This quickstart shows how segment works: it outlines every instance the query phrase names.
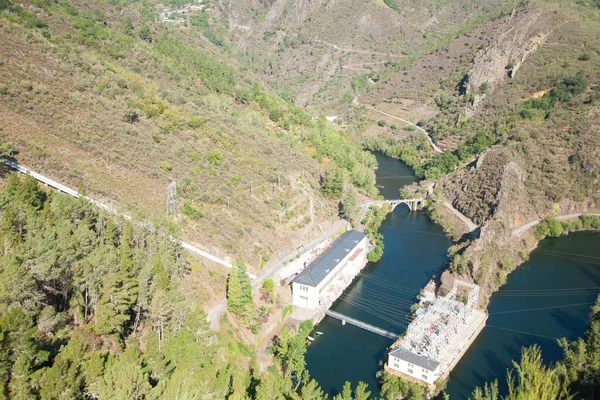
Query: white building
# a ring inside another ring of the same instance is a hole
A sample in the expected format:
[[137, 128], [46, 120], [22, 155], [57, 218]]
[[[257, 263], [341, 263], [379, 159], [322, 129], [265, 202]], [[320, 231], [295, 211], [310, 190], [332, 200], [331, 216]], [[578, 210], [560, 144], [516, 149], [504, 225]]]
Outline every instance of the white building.
[[427, 357], [415, 354], [410, 351], [400, 347], [398, 347], [389, 353], [388, 363], [388, 367], [403, 374], [424, 382], [430, 385], [434, 384], [435, 381], [439, 375], [439, 370], [440, 362]]
[[309, 309], [328, 308], [331, 304], [347, 286], [366, 263], [367, 249], [367, 236], [363, 233], [355, 230], [351, 230], [344, 233], [298, 274], [292, 281], [293, 305]]
[[405, 377], [430, 387], [437, 381], [446, 377], [464, 354], [474, 340], [485, 325], [487, 314], [477, 309], [479, 292], [479, 287], [475, 284], [454, 279], [453, 289], [444, 296], [434, 296], [435, 284], [431, 281], [422, 292], [421, 308], [416, 312], [416, 317], [409, 325], [404, 336], [394, 344], [395, 348], [390, 351], [386, 369], [390, 372]]

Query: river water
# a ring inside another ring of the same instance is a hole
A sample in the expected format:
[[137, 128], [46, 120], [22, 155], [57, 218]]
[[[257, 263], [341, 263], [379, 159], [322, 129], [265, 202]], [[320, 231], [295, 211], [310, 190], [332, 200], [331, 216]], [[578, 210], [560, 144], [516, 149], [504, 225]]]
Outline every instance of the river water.
[[[512, 359], [518, 360], [521, 347], [536, 343], [541, 346], [545, 362], [552, 362], [561, 358], [561, 352], [554, 338], [565, 337], [571, 340], [583, 335], [587, 326], [587, 318], [600, 286], [600, 234], [581, 232], [564, 237], [544, 240], [532, 254], [530, 260], [510, 275], [506, 285], [490, 299], [488, 324], [452, 372], [447, 390], [452, 400], [467, 399], [474, 388], [498, 377], [501, 389], [505, 391], [505, 376]], [[369, 263], [333, 306], [333, 310], [399, 334], [405, 331], [406, 316], [419, 291], [447, 262], [446, 251], [453, 244], [444, 234], [442, 229], [421, 212], [411, 212], [402, 204], [384, 222], [381, 229], [384, 239], [384, 255], [378, 263]], [[349, 325], [342, 326], [340, 321], [327, 317], [315, 329], [324, 335], [316, 335], [306, 354], [307, 367], [312, 377], [318, 381], [325, 392], [332, 396], [340, 391], [345, 381], [351, 381], [354, 386], [360, 381], [367, 382], [374, 398], [380, 394], [376, 373], [380, 370], [385, 350], [393, 341]], [[397, 198], [399, 187], [416, 181], [410, 169], [397, 160], [378, 155], [377, 183], [384, 198]]]

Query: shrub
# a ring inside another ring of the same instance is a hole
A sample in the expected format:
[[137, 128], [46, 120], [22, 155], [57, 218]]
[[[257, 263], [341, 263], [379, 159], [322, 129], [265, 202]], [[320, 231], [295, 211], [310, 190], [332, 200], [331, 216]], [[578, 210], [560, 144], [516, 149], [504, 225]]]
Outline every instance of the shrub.
[[386, 121], [384, 120], [379, 120], [378, 122], [378, 126], [383, 127], [387, 126], [386, 125]]
[[205, 159], [211, 166], [212, 167], [216, 167], [222, 164], [224, 158], [223, 154], [220, 151], [216, 150], [212, 150], [205, 158]]
[[195, 116], [191, 117], [188, 123], [188, 126], [193, 129], [197, 129], [201, 127], [206, 121], [206, 119], [202, 116]]
[[590, 230], [600, 230], [600, 220], [598, 217], [590, 215], [586, 215], [584, 214], [579, 217], [582, 224], [583, 229]]
[[559, 237], [563, 232], [563, 226], [560, 221], [553, 218], [547, 218], [543, 220], [535, 227], [534, 232], [538, 238], [551, 237]]
[[141, 39], [149, 43], [151, 43], [153, 39], [152, 37], [152, 33], [148, 25], [143, 25], [139, 30], [138, 35]]
[[138, 121], [139, 117], [138, 113], [135, 111], [128, 111], [125, 115], [125, 119], [127, 123], [133, 124], [133, 123]]
[[193, 219], [199, 219], [203, 217], [203, 213], [198, 209], [192, 206], [190, 203], [186, 202], [184, 205], [183, 210], [183, 214]]
[[3, 85], [0, 85], [0, 95], [7, 95], [9, 93], [8, 89], [9, 88]]
[[168, 172], [172, 171], [173, 167], [171, 163], [165, 160], [160, 163], [160, 167], [163, 171]]
[[409, 132], [414, 131], [417, 129], [414, 125], [405, 125], [402, 129]]
[[589, 54], [587, 53], [583, 53], [585, 54], [581, 54], [578, 58], [578, 60], [583, 61], [587, 61], [591, 58]]
[[20, 82], [20, 86], [24, 89], [30, 91], [33, 89], [33, 83], [27, 80], [21, 80]]
[[6, 10], [10, 10], [12, 6], [12, 2], [9, 0], [0, 0], [0, 11]]

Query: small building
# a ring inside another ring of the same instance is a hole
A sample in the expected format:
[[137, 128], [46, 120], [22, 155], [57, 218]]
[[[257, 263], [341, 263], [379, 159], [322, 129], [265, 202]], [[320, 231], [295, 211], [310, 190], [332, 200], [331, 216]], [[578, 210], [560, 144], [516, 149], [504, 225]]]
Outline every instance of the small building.
[[453, 287], [445, 296], [435, 296], [435, 284], [431, 280], [422, 293], [424, 306], [419, 308], [413, 321], [408, 325], [405, 335], [394, 344], [385, 367], [386, 371], [408, 379], [425, 386], [432, 390], [437, 381], [445, 379], [484, 327], [488, 314], [477, 309], [479, 293], [479, 286], [472, 283], [455, 279]]
[[293, 302], [295, 306], [311, 309], [323, 308], [327, 309], [331, 304], [347, 286], [366, 263], [367, 249], [367, 237], [364, 233], [351, 229], [340, 236], [313, 261], [300, 272], [291, 282]]
[[392, 369], [402, 374], [420, 381], [423, 381], [429, 385], [433, 385], [439, 375], [439, 370], [440, 362], [424, 356], [419, 355], [400, 347], [390, 351], [387, 366]]

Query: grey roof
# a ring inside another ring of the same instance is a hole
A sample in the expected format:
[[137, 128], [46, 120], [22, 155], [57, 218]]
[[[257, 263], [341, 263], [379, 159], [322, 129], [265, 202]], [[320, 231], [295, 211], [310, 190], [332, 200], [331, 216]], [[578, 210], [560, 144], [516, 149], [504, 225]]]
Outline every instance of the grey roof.
[[353, 250], [362, 239], [366, 237], [364, 233], [354, 230], [350, 230], [343, 234], [335, 241], [312, 262], [297, 275], [292, 281], [293, 282], [313, 287], [318, 286], [338, 264], [343, 259], [347, 256], [349, 252]]
[[406, 349], [398, 347], [388, 354], [411, 363], [426, 369], [430, 371], [434, 371], [440, 364], [440, 362], [427, 357], [416, 354]]

